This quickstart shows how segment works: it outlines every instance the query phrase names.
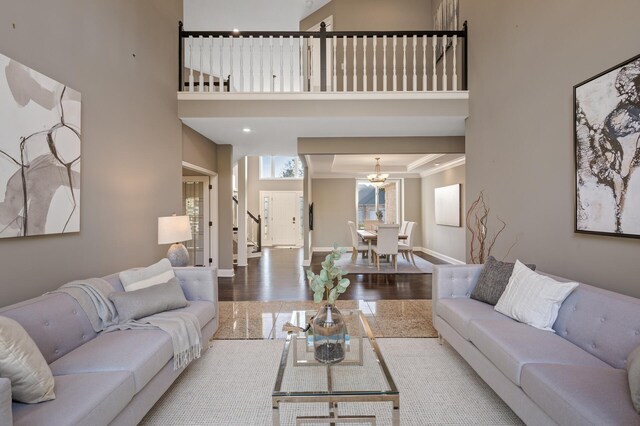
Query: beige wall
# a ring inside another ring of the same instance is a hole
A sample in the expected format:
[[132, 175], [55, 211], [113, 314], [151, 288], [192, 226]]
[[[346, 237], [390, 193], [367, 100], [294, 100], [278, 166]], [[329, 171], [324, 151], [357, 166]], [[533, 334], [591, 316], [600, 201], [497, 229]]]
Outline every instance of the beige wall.
[[260, 213], [260, 205], [259, 201], [260, 191], [303, 191], [303, 180], [260, 180], [259, 167], [259, 156], [253, 156], [247, 157], [248, 161], [247, 178], [247, 205], [250, 212], [256, 216]]
[[[421, 186], [422, 198], [422, 207], [421, 212], [423, 225], [421, 229], [423, 246], [425, 248], [455, 259], [462, 261], [466, 261], [466, 235], [465, 214], [466, 210], [465, 199], [465, 191], [466, 187], [465, 176], [465, 166], [463, 165], [429, 176], [422, 178]], [[461, 227], [456, 227], [435, 224], [435, 188], [451, 185], [461, 183]]]
[[0, 240], [0, 306], [42, 294], [74, 279], [104, 275], [131, 267], [150, 264], [165, 255], [167, 247], [157, 245], [157, 218], [181, 210], [181, 131], [176, 102], [177, 62], [176, 24], [182, 15], [182, 1], [152, 0], [73, 1], [69, 0], [23, 1], [0, 0], [0, 52], [82, 93], [82, 188], [80, 233]]
[[219, 191], [218, 196], [219, 256], [219, 269], [233, 270], [233, 206], [233, 184], [232, 180], [233, 172], [233, 149], [232, 145], [218, 145], [217, 154], [218, 187]]
[[217, 171], [217, 144], [184, 124], [182, 126], [182, 160], [184, 161], [211, 171]]
[[415, 222], [413, 234], [414, 242], [414, 247], [421, 247], [423, 242], [422, 233], [423, 225], [422, 208], [421, 178], [404, 178], [404, 189], [403, 193], [404, 197], [404, 220]]
[[509, 258], [538, 264], [538, 269], [635, 296], [640, 296], [640, 245], [638, 240], [611, 237], [574, 234], [575, 197], [572, 86], [638, 54], [637, 19], [640, 14], [640, 2], [627, 0], [598, 1], [594, 0], [537, 1], [461, 0], [462, 19], [469, 20], [470, 111], [467, 126], [467, 204], [483, 189], [489, 199], [491, 211], [507, 222], [508, 227], [494, 248], [497, 257], [503, 256], [515, 238], [520, 237]]
[[339, 246], [351, 247], [351, 239], [347, 221], [356, 221], [355, 200], [355, 178], [333, 179], [328, 179], [312, 179], [312, 189], [314, 209], [314, 229], [312, 233], [312, 239], [313, 247], [331, 247], [335, 241]]

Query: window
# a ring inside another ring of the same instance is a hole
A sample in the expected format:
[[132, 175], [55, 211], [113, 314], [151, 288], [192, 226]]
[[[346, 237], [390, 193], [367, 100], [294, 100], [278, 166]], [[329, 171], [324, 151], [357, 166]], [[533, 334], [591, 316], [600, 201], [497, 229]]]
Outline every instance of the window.
[[400, 181], [388, 180], [383, 186], [377, 187], [366, 180], [357, 180], [356, 185], [357, 209], [357, 219], [358, 229], [363, 229], [367, 228], [367, 224], [377, 220], [386, 223], [398, 223], [397, 212], [397, 188]]
[[297, 156], [260, 156], [260, 179], [302, 179], [304, 176], [304, 172], [302, 164]]

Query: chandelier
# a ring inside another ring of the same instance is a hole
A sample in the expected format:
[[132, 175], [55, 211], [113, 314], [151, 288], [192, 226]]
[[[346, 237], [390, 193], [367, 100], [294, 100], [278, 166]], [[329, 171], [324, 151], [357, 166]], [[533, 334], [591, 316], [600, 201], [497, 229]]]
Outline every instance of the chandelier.
[[376, 157], [375, 173], [373, 174], [369, 174], [367, 177], [368, 181], [372, 184], [377, 187], [379, 187], [383, 185], [387, 179], [389, 175], [387, 174], [383, 174], [381, 173], [380, 164], [379, 162], [380, 158]]

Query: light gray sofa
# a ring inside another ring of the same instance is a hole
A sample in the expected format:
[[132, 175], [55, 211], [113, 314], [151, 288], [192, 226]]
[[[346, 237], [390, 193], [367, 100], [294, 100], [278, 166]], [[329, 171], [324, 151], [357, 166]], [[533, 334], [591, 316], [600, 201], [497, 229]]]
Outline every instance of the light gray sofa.
[[[579, 285], [563, 304], [553, 328], [555, 333], [540, 330], [513, 320], [495, 311], [492, 306], [469, 298], [477, 282], [483, 265], [434, 266], [433, 283], [433, 322], [440, 335], [463, 357], [480, 376], [510, 407], [527, 425], [640, 425], [640, 417], [633, 408], [625, 367], [626, 359], [633, 349], [640, 345], [640, 300], [583, 284]], [[561, 281], [568, 280], [552, 277]]]
[[[0, 309], [0, 314], [14, 319], [22, 325], [33, 339], [49, 364], [55, 379], [55, 400], [35, 404], [12, 403], [9, 379], [0, 378], [0, 426], [12, 425], [126, 425], [130, 426], [138, 423], [184, 369], [174, 371], [172, 342], [168, 334], [160, 330], [128, 330], [96, 334], [84, 312], [75, 300], [66, 294], [55, 292]], [[219, 319], [216, 269], [199, 267], [173, 268], [190, 305], [183, 309], [196, 315], [202, 328], [203, 350], [217, 329]], [[104, 278], [118, 291], [124, 291], [117, 273]]]

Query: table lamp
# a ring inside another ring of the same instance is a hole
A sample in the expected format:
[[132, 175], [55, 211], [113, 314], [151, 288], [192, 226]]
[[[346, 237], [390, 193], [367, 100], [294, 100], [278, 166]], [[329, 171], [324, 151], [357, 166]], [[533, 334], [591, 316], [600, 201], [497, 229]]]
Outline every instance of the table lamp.
[[192, 240], [192, 236], [189, 216], [178, 216], [174, 215], [167, 217], [158, 217], [158, 244], [172, 244], [168, 250], [167, 257], [173, 267], [177, 267], [188, 266], [189, 262], [189, 254], [182, 242]]

